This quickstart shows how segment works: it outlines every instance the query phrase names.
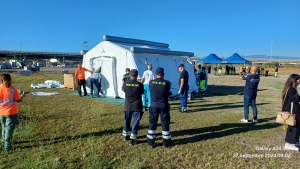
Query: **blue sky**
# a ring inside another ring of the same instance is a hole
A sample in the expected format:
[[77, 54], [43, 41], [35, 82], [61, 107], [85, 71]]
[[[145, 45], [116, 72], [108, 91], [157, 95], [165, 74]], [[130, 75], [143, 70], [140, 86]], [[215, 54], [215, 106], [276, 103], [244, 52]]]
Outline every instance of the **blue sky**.
[[0, 0], [0, 50], [20, 50], [21, 42], [21, 50], [32, 51], [80, 52], [83, 47], [83, 41], [88, 41], [86, 49], [91, 49], [102, 41], [102, 35], [108, 35], [132, 38], [167, 43], [172, 50], [192, 52], [199, 56], [206, 56], [213, 52], [220, 57], [227, 57], [235, 53], [242, 55], [254, 55], [259, 54], [270, 55], [272, 37], [273, 39], [273, 56], [287, 56], [300, 57], [300, 0], [294, 0], [185, 0], [113, 0]]

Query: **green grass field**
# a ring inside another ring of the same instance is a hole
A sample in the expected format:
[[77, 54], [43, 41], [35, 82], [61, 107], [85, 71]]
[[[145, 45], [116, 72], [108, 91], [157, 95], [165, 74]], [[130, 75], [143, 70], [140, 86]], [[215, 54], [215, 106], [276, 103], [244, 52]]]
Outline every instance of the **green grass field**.
[[[20, 76], [16, 74], [12, 74], [14, 86], [29, 93], [35, 91], [52, 91], [59, 92], [59, 95], [51, 96], [35, 96], [27, 94], [25, 100], [19, 107], [19, 121], [14, 134], [14, 145], [18, 149], [10, 152], [1, 151], [0, 162], [0, 168], [96, 168], [204, 168], [287, 168], [300, 168], [299, 152], [283, 150], [285, 132], [282, 126], [275, 123], [275, 117], [281, 106], [281, 90], [288, 76], [288, 73], [282, 75], [278, 78], [270, 77], [262, 77], [260, 82], [257, 100], [259, 115], [259, 123], [241, 124], [240, 120], [243, 116], [243, 91], [244, 81], [239, 80], [237, 76], [225, 76], [217, 77], [209, 76], [209, 91], [205, 94], [188, 102], [189, 112], [185, 114], [178, 112], [179, 100], [171, 101], [171, 132], [174, 145], [167, 149], [162, 148], [161, 127], [159, 122], [157, 145], [154, 149], [148, 148], [146, 137], [148, 129], [148, 113], [146, 112], [142, 119], [138, 139], [139, 143], [135, 146], [129, 146], [127, 142], [123, 142], [122, 136], [123, 120], [123, 107], [112, 103], [103, 102], [89, 98], [82, 98], [69, 94], [73, 90], [59, 89], [30, 89], [30, 83], [42, 83], [46, 80], [58, 80], [63, 81], [63, 75], [45, 74], [41, 72], [28, 76]], [[252, 121], [252, 111], [250, 107], [250, 118]]]

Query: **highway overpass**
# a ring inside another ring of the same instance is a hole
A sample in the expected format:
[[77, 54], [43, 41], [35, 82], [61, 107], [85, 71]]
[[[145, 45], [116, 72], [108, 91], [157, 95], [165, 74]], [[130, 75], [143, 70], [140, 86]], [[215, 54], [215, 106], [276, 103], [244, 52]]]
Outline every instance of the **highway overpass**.
[[33, 58], [46, 59], [56, 58], [61, 60], [63, 63], [65, 59], [66, 60], [82, 61], [83, 55], [84, 54], [82, 50], [81, 53], [71, 52], [55, 52], [37, 51], [20, 51], [4, 50], [0, 50], [0, 57], [5, 58], [10, 58], [12, 59], [22, 57], [26, 63], [27, 59]]

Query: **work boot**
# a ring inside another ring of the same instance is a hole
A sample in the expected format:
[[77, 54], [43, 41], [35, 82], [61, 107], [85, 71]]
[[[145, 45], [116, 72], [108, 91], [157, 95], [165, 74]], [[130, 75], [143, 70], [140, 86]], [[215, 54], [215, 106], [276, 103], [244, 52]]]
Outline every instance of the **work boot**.
[[5, 151], [12, 151], [16, 150], [16, 147], [10, 146], [8, 148], [4, 148]]
[[154, 148], [155, 140], [156, 139], [151, 139], [147, 138], [148, 144], [150, 148]]
[[130, 137], [128, 136], [124, 136], [123, 138], [124, 142], [130, 140]]
[[130, 139], [130, 141], [129, 145], [132, 146], [136, 145], [137, 143], [137, 139]]
[[166, 148], [170, 147], [171, 145], [171, 139], [163, 139], [163, 147]]

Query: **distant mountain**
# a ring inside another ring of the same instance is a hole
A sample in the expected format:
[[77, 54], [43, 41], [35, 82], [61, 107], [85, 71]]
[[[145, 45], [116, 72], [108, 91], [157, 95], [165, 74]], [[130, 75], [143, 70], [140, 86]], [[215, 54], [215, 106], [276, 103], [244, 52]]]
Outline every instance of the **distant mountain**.
[[[270, 59], [270, 56], [264, 55], [249, 55], [247, 56], [241, 56], [244, 57], [246, 59]], [[283, 56], [272, 56], [272, 59], [276, 59], [289, 60], [300, 60], [300, 59], [299, 57]]]

